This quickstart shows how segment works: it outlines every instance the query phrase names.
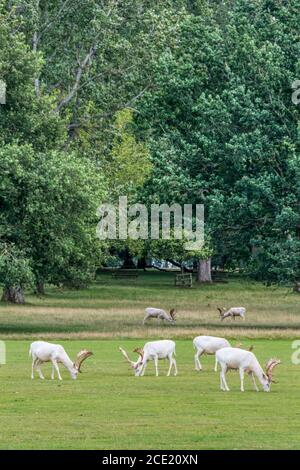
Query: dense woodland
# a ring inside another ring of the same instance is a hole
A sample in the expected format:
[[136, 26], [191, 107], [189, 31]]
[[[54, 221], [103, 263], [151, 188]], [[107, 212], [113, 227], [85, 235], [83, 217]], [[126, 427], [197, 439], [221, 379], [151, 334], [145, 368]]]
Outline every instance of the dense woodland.
[[[133, 257], [142, 267], [150, 257], [198, 265], [198, 281], [211, 281], [203, 266], [240, 270], [256, 279], [270, 283], [293, 283], [300, 280], [300, 106], [292, 102], [292, 85], [300, 76], [300, 0], [155, 0], [50, 0], [0, 0], [0, 79], [6, 83], [6, 105], [0, 105], [0, 280], [3, 287], [3, 300], [23, 303], [25, 287], [33, 288], [41, 294], [46, 283], [71, 287], [87, 286], [99, 268], [119, 258], [128, 264]], [[184, 250], [181, 241], [101, 241], [96, 237], [97, 209], [103, 201], [117, 202], [118, 196], [126, 194], [130, 202], [156, 203], [205, 204], [205, 245], [201, 251], [192, 253]]]

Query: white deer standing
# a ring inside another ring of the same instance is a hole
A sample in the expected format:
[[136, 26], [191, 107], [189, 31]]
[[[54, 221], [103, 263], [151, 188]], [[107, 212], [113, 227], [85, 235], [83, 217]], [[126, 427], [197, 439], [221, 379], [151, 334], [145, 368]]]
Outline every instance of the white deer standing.
[[264, 372], [256, 357], [252, 352], [237, 348], [227, 347], [216, 351], [216, 357], [221, 367], [220, 380], [220, 388], [224, 391], [229, 391], [225, 376], [226, 372], [230, 369], [240, 370], [241, 391], [244, 392], [244, 372], [248, 373], [252, 379], [255, 390], [259, 391], [255, 381], [255, 376], [257, 377], [262, 386], [264, 391], [269, 392], [270, 390], [271, 383], [274, 382], [272, 375], [274, 367], [280, 364], [280, 360], [274, 359], [273, 358], [268, 361], [266, 365], [266, 372]]
[[34, 379], [34, 371], [37, 370], [41, 379], [44, 379], [41, 369], [41, 364], [48, 362], [52, 362], [52, 369], [51, 378], [53, 381], [55, 370], [56, 370], [59, 380], [62, 380], [59, 369], [58, 363], [62, 363], [69, 371], [72, 378], [76, 379], [79, 372], [81, 372], [81, 366], [84, 360], [93, 354], [93, 353], [87, 350], [82, 350], [77, 354], [75, 362], [72, 361], [66, 352], [63, 346], [42, 341], [36, 341], [31, 344], [29, 354], [32, 358], [32, 369], [31, 378]]
[[[218, 337], [208, 336], [196, 336], [193, 341], [193, 345], [196, 351], [194, 358], [195, 362], [195, 368], [197, 371], [201, 371], [202, 367], [199, 359], [202, 354], [206, 354], [211, 355], [215, 354], [219, 349], [230, 346], [230, 343], [226, 339]], [[214, 370], [217, 371], [217, 366], [218, 362], [216, 357], [215, 360], [215, 365]]]
[[246, 311], [247, 310], [243, 307], [233, 307], [227, 310], [224, 306], [223, 309], [218, 308], [220, 315], [221, 321], [222, 321], [226, 318], [230, 317], [234, 319], [234, 321], [236, 317], [240, 317], [244, 319], [245, 319]]
[[176, 321], [175, 316], [176, 316], [176, 312], [174, 308], [170, 310], [169, 314], [162, 309], [155, 308], [151, 307], [149, 307], [144, 310], [146, 314], [143, 320], [143, 325], [148, 319], [155, 318], [159, 320], [166, 321], [173, 323]]
[[167, 376], [169, 376], [173, 366], [174, 368], [174, 375], [177, 376], [177, 366], [176, 361], [173, 356], [175, 356], [175, 342], [171, 340], [158, 340], [160, 341], [147, 342], [143, 348], [137, 348], [133, 351], [139, 354], [139, 359], [135, 362], [131, 361], [127, 353], [123, 348], [119, 347], [120, 351], [129, 363], [133, 369], [136, 376], [143, 376], [145, 372], [148, 362], [153, 360], [155, 365], [156, 376], [158, 376], [158, 360], [168, 358], [170, 366], [168, 371]]

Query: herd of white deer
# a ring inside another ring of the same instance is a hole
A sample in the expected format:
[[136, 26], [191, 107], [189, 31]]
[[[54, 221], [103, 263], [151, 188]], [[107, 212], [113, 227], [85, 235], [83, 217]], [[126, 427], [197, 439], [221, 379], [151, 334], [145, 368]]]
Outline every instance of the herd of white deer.
[[[241, 391], [244, 391], [244, 374], [247, 373], [251, 377], [255, 390], [259, 391], [255, 380], [256, 376], [264, 391], [269, 392], [273, 377], [273, 370], [281, 361], [273, 358], [267, 362], [265, 373], [251, 349], [247, 350], [241, 348], [241, 344], [234, 347], [224, 338], [209, 336], [198, 336], [193, 339], [193, 345], [196, 351], [194, 358], [196, 371], [202, 371], [200, 357], [204, 354], [211, 355], [215, 354], [215, 373], [220, 365], [220, 388], [224, 391], [229, 391], [226, 379], [226, 372], [233, 369], [239, 371], [240, 377]], [[29, 353], [32, 358], [32, 371], [31, 376], [33, 380], [35, 369], [38, 373], [40, 378], [45, 379], [41, 370], [42, 363], [52, 362], [52, 372], [51, 376], [53, 380], [56, 372], [59, 380], [62, 380], [58, 364], [62, 363], [69, 371], [72, 378], [76, 379], [81, 369], [82, 362], [94, 353], [84, 349], [78, 353], [74, 362], [70, 359], [63, 346], [42, 341], [36, 341], [31, 344]], [[135, 376], [143, 376], [149, 361], [154, 361], [156, 376], [158, 376], [158, 361], [162, 359], [169, 359], [168, 377], [171, 373], [173, 367], [175, 377], [178, 373], [176, 360], [175, 345], [174, 340], [158, 340], [145, 343], [144, 348], [137, 348], [133, 351], [139, 355], [137, 361], [132, 361], [125, 350], [121, 346], [119, 350], [133, 369]], [[150, 318], [155, 318], [159, 320], [175, 323], [176, 312], [173, 308], [169, 314], [160, 309], [150, 307], [145, 310], [146, 314], [144, 318], [143, 323]], [[228, 310], [224, 309], [219, 309], [221, 320], [228, 317], [234, 318], [238, 316], [245, 318], [246, 309], [242, 307], [233, 307]]]

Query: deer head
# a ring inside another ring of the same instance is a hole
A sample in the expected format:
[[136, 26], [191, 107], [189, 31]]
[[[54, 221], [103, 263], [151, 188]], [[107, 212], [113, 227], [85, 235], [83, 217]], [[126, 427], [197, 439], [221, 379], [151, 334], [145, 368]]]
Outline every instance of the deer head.
[[224, 318], [224, 313], [226, 312], [226, 308], [224, 306], [222, 309], [218, 307], [217, 308], [217, 309], [219, 312], [221, 320], [225, 319]]
[[139, 358], [136, 362], [130, 360], [130, 359], [126, 351], [121, 347], [119, 347], [119, 351], [121, 352], [123, 356], [133, 369], [136, 376], [140, 374], [140, 370], [142, 365], [143, 359], [143, 352], [142, 348], [137, 348], [133, 351], [137, 353], [138, 353], [140, 357]]

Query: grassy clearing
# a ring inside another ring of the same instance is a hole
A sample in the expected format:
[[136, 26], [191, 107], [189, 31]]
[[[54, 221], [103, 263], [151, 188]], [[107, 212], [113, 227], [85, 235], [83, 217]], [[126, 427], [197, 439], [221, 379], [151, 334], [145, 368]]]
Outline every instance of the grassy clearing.
[[[178, 289], [173, 286], [174, 274], [162, 273], [145, 273], [136, 280], [117, 280], [106, 274], [101, 275], [96, 284], [85, 290], [73, 291], [61, 291], [53, 287], [48, 288], [44, 297], [38, 297], [28, 294], [26, 306], [0, 305], [0, 338], [22, 339], [35, 337], [52, 338], [152, 338], [161, 337], [190, 338], [195, 333], [208, 333], [234, 337], [263, 338], [290, 338], [300, 335], [300, 320], [299, 295], [286, 288], [268, 288], [261, 284], [232, 278], [229, 284], [216, 284], [188, 289]], [[175, 326], [162, 325], [152, 320], [145, 326], [141, 325], [145, 306], [160, 306], [168, 310], [172, 307], [178, 308], [178, 320]], [[216, 308], [218, 306], [235, 306], [244, 305], [247, 309], [247, 317], [245, 321], [228, 319], [221, 323]]]
[[[282, 361], [275, 373], [278, 383], [273, 385], [270, 393], [254, 393], [250, 380], [245, 378], [245, 393], [240, 393], [238, 373], [228, 372], [228, 382], [232, 392], [227, 393], [219, 391], [219, 375], [213, 372], [214, 357], [205, 357], [202, 362], [204, 370], [201, 374], [193, 371], [193, 349], [190, 341], [180, 339], [177, 343], [177, 358], [179, 373], [177, 377], [155, 377], [153, 365], [149, 364], [145, 378], [135, 378], [117, 350], [120, 341], [67, 341], [63, 344], [72, 357], [80, 348], [89, 346], [95, 354], [84, 365], [83, 374], [75, 381], [71, 380], [67, 371], [61, 367], [63, 382], [50, 381], [50, 365], [44, 365], [45, 381], [30, 379], [30, 361], [28, 357], [29, 341], [7, 341], [7, 353], [8, 363], [0, 368], [0, 418], [1, 422], [0, 437], [0, 449], [233, 449], [299, 449], [300, 427], [300, 380], [299, 367], [291, 363], [291, 342], [284, 340], [254, 340], [255, 353], [263, 365], [270, 356], [277, 355]], [[135, 346], [142, 345], [142, 341], [123, 340], [121, 344], [131, 352]], [[166, 374], [167, 363], [159, 361], [160, 374]]]

